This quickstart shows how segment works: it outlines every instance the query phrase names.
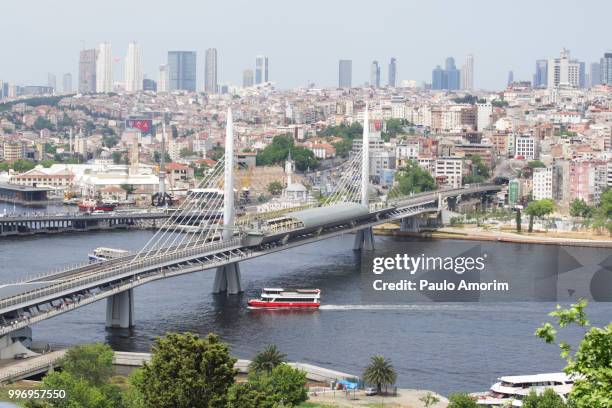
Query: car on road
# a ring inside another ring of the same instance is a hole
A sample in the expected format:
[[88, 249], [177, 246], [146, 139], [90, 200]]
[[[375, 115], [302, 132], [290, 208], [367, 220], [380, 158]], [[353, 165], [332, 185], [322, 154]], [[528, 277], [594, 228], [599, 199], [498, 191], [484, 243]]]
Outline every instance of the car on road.
[[370, 396], [377, 395], [377, 389], [372, 387], [369, 387], [365, 388], [365, 394], [366, 396]]

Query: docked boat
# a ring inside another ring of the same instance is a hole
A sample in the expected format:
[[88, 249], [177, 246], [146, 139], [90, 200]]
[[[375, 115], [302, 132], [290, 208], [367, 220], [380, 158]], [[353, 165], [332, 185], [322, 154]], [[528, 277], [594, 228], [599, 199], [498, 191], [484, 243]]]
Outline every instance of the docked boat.
[[317, 309], [320, 305], [320, 289], [306, 289], [288, 290], [280, 288], [264, 288], [259, 299], [252, 299], [248, 301], [248, 306], [252, 308], [261, 309]]
[[99, 247], [94, 249], [93, 253], [88, 254], [89, 262], [92, 263], [100, 262], [118, 258], [124, 256], [128, 255], [129, 251], [125, 250], [103, 247]]
[[478, 393], [470, 394], [476, 399], [476, 403], [480, 406], [499, 407], [522, 407], [522, 401], [532, 390], [539, 394], [543, 393], [546, 389], [550, 388], [556, 393], [565, 401], [572, 388], [574, 382], [573, 378], [562, 372], [560, 373], [548, 373], [531, 375], [509, 376], [500, 377], [496, 383], [492, 385], [489, 391], [482, 393]]
[[108, 203], [103, 202], [98, 200], [84, 200], [78, 203], [79, 210], [82, 212], [87, 212], [91, 213], [95, 211], [110, 212], [114, 211], [116, 207], [116, 204]]

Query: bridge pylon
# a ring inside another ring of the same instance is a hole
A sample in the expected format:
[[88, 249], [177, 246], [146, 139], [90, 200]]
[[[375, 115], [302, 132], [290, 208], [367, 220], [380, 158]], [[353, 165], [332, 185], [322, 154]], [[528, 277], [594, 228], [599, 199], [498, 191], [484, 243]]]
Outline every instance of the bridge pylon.
[[[226, 127], [225, 152], [224, 183], [224, 207], [223, 230], [223, 240], [232, 240], [234, 233], [234, 218], [235, 214], [234, 185], [234, 153], [233, 122], [231, 108], [228, 107]], [[238, 263], [231, 263], [217, 268], [213, 288], [213, 293], [227, 292], [229, 294], [237, 294], [242, 292], [240, 269]]]
[[[366, 103], [364, 118], [362, 142], [361, 195], [361, 204], [367, 208], [369, 208], [369, 113], [368, 104]], [[357, 232], [355, 238], [353, 249], [356, 250], [374, 250], [374, 241], [373, 232], [371, 227], [367, 227]]]

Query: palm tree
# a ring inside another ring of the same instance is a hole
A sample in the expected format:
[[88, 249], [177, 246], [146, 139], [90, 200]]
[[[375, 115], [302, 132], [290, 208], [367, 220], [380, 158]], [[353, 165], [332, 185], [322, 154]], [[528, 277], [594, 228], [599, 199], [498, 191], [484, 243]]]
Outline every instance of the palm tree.
[[270, 345], [265, 349], [258, 353], [250, 364], [249, 366], [250, 370], [257, 371], [266, 371], [269, 373], [277, 366], [285, 362], [286, 362], [286, 354], [282, 353], [278, 350], [276, 345]]
[[396, 381], [397, 375], [390, 361], [381, 355], [376, 355], [371, 357], [370, 363], [366, 368], [363, 374], [363, 378], [366, 383], [372, 384], [376, 384], [378, 393], [382, 393], [382, 386], [393, 385]]

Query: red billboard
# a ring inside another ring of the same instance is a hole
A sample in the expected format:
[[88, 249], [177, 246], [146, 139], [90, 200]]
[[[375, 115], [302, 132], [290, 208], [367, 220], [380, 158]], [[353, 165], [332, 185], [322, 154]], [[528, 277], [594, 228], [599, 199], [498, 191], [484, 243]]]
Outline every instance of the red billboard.
[[152, 120], [150, 119], [136, 119], [132, 118], [134, 119], [127, 119], [126, 122], [126, 128], [131, 129], [136, 129], [140, 130], [142, 134], [150, 134], [152, 131]]

